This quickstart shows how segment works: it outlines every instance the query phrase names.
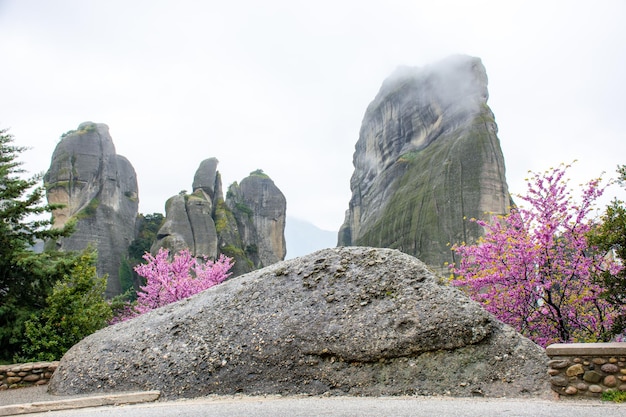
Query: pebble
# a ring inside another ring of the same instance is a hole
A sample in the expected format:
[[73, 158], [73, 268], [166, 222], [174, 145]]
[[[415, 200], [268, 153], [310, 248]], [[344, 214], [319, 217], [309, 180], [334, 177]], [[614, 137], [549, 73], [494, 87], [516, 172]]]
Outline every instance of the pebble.
[[583, 366], [580, 364], [576, 364], [574, 365], [569, 367], [566, 371], [566, 375], [570, 377], [582, 374], [586, 373], [585, 372]]
[[618, 382], [617, 378], [613, 375], [609, 375], [605, 377], [603, 381], [603, 384], [608, 387], [613, 387], [617, 386]]
[[565, 390], [565, 394], [569, 395], [573, 395], [577, 394], [578, 390], [577, 388], [572, 386], [568, 386]]
[[589, 391], [595, 393], [601, 393], [603, 391], [601, 386], [597, 385], [590, 385], [589, 387]]
[[618, 366], [614, 364], [609, 363], [601, 366], [601, 371], [610, 374], [617, 373], [619, 370]]

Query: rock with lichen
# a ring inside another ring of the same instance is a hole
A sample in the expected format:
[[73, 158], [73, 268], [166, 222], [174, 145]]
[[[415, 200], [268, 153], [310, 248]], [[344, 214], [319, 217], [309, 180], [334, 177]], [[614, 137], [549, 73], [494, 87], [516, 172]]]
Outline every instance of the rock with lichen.
[[59, 204], [63, 206], [53, 211], [54, 227], [61, 227], [71, 220], [76, 220], [76, 230], [71, 236], [61, 239], [56, 243], [61, 250], [82, 250], [88, 247], [92, 247], [97, 250], [97, 271], [99, 275], [108, 275], [106, 294], [110, 297], [121, 294], [123, 290], [119, 272], [121, 263], [127, 258], [128, 248], [135, 237], [135, 223], [138, 212], [138, 189], [136, 173], [130, 162], [124, 157], [117, 154], [107, 125], [99, 123], [86, 122], [79, 125], [78, 129], [68, 132], [62, 136], [53, 153], [50, 166], [44, 177], [47, 200], [49, 204]]
[[160, 390], [165, 398], [204, 396], [210, 394], [260, 394], [399, 395], [436, 395], [501, 397], [540, 396], [549, 393], [547, 358], [543, 349], [497, 320], [480, 306], [455, 288], [441, 284], [422, 262], [396, 250], [359, 247], [346, 247], [321, 250], [300, 258], [284, 261], [230, 280], [187, 299], [98, 331], [71, 348], [62, 359], [49, 385], [52, 394], [80, 394], [113, 391]]
[[339, 246], [359, 245], [395, 248], [419, 258], [436, 270], [440, 270], [446, 262], [453, 262], [450, 244], [473, 241], [483, 234], [482, 228], [468, 219], [507, 213], [511, 203], [505, 176], [505, 166], [494, 116], [487, 103], [488, 96], [486, 71], [480, 59], [467, 56], [454, 56], [435, 64], [421, 68], [400, 68], [384, 82], [379, 92], [366, 111], [353, 157], [354, 171], [350, 183], [352, 195], [338, 238]]

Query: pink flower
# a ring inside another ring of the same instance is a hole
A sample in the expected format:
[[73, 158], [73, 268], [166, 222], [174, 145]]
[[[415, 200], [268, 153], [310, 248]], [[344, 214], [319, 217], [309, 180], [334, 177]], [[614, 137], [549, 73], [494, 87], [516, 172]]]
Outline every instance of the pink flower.
[[484, 236], [476, 244], [470, 245], [464, 243], [451, 247], [460, 257], [460, 262], [449, 267], [453, 277], [452, 285], [461, 287], [473, 298], [504, 322], [510, 324], [520, 332], [543, 346], [551, 343], [602, 339], [620, 311], [602, 297], [603, 289], [596, 284], [596, 271], [608, 270], [615, 273], [623, 267], [611, 258], [590, 249], [586, 236], [592, 225], [588, 218], [592, 212], [594, 203], [604, 190], [597, 178], [584, 185], [579, 202], [575, 203], [564, 178], [568, 166], [562, 166], [545, 173], [535, 173], [527, 182], [527, 194], [518, 198], [529, 206], [513, 207], [508, 215], [495, 217], [489, 222], [473, 220], [484, 228]]
[[138, 274], [146, 279], [146, 283], [137, 294], [137, 301], [135, 305], [129, 305], [115, 318], [113, 322], [126, 320], [171, 303], [187, 298], [222, 282], [232, 274], [228, 272], [232, 266], [232, 259], [221, 254], [216, 262], [205, 260], [200, 262], [190, 254], [189, 250], [184, 250], [174, 255], [173, 261], [169, 261], [169, 250], [161, 248], [155, 257], [147, 252], [143, 257], [148, 263], [139, 265], [134, 269]]

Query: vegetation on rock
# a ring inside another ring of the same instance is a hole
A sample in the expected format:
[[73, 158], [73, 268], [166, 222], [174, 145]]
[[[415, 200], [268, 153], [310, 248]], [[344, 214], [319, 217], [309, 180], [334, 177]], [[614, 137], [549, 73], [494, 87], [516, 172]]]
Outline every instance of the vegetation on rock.
[[344, 223], [339, 231], [338, 244], [395, 248], [420, 259], [437, 271], [446, 271], [444, 264], [456, 261], [447, 244], [473, 241], [483, 234], [482, 227], [462, 221], [464, 217], [486, 218], [486, 213], [506, 214], [510, 201], [505, 175], [504, 159], [497, 134], [497, 126], [492, 112], [486, 102], [488, 97], [486, 71], [479, 59], [460, 55], [425, 68], [404, 68], [386, 79], [377, 95], [367, 108], [353, 157], [354, 171], [350, 184], [352, 195]]
[[256, 170], [251, 172], [249, 175], [266, 179], [270, 179], [270, 178], [262, 169], [258, 169]]

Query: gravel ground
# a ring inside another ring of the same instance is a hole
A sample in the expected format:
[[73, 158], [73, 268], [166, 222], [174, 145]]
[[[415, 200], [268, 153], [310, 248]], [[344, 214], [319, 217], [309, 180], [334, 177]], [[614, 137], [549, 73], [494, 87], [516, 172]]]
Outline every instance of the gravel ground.
[[[31, 415], [91, 417], [95, 416], [108, 417], [121, 417], [129, 415], [140, 417], [237, 417], [253, 415], [261, 417], [293, 417], [346, 416], [377, 417], [381, 415], [400, 417], [426, 417], [451, 415], [469, 417], [586, 417], [590, 415], [601, 415], [605, 417], [622, 417], [626, 411], [626, 406], [597, 400], [559, 400], [555, 397], [551, 399], [494, 398], [408, 397], [334, 397], [312, 396], [237, 396], [213, 396], [182, 400], [149, 402], [143, 404], [99, 407], [36, 413]], [[32, 387], [0, 391], [0, 406], [58, 400], [81, 397], [80, 395], [62, 396], [48, 394], [46, 386]]]
[[[254, 396], [236, 395], [234, 396], [213, 396], [182, 400], [150, 402], [132, 405], [104, 406], [56, 411], [42, 411], [30, 415], [34, 416], [85, 417], [125, 417], [131, 415], [135, 417], [245, 417], [253, 415], [259, 417], [378, 417], [382, 415], [390, 417], [437, 417], [446, 416], [469, 417], [587, 417], [591, 415], [606, 417], [623, 417], [626, 410], [625, 405], [603, 402], [596, 400], [568, 400], [484, 398], [420, 397], [334, 397], [312, 396]], [[41, 401], [60, 398], [46, 393], [45, 388], [39, 387], [0, 392], [0, 400], [5, 402], [32, 401]]]

